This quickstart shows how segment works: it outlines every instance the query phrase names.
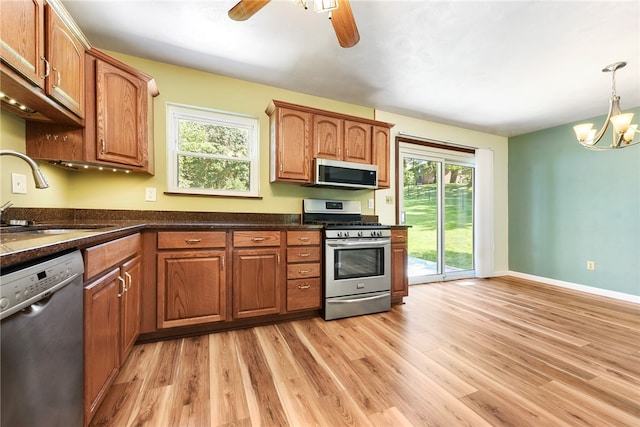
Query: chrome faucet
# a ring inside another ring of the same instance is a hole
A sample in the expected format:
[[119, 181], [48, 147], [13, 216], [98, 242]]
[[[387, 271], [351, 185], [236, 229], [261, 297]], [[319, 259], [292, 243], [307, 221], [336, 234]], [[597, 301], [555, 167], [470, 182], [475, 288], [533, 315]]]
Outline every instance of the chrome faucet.
[[34, 180], [36, 188], [40, 189], [44, 189], [50, 187], [35, 161], [26, 155], [16, 151], [12, 150], [0, 150], [0, 156], [5, 155], [9, 155], [14, 156], [20, 158], [29, 164], [32, 170]]

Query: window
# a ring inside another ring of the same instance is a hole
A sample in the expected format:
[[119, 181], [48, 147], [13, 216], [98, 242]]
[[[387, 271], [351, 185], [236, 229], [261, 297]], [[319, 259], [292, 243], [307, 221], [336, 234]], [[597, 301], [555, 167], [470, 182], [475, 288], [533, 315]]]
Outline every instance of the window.
[[240, 196], [258, 196], [259, 188], [259, 163], [258, 118], [203, 108], [167, 103], [167, 112], [168, 192], [213, 195]]

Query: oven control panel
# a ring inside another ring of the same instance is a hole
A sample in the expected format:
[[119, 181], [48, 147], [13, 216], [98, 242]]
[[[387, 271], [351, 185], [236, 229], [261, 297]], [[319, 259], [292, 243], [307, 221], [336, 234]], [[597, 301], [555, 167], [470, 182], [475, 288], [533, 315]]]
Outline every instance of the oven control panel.
[[370, 229], [325, 229], [325, 237], [329, 239], [370, 238], [391, 238], [391, 230], [388, 228], [372, 228]]

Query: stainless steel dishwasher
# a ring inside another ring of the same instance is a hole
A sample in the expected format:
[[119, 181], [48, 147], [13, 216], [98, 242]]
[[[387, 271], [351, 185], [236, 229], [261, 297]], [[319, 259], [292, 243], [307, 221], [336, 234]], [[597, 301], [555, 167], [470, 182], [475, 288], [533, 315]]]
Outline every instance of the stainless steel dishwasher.
[[81, 253], [77, 250], [15, 267], [3, 268], [0, 274], [0, 365], [1, 389], [0, 412], [1, 426], [60, 427], [81, 427], [83, 423], [83, 278], [84, 267]]

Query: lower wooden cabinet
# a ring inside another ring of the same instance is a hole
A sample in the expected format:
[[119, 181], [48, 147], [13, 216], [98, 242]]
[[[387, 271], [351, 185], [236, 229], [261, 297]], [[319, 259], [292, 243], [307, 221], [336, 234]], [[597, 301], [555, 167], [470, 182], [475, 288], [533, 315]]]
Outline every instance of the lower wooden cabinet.
[[393, 229], [391, 233], [391, 292], [392, 300], [401, 301], [403, 296], [408, 296], [408, 277], [407, 273], [408, 263], [408, 233], [406, 229]]
[[142, 277], [141, 237], [138, 233], [86, 249], [84, 253], [85, 271], [84, 302], [84, 355], [85, 385], [84, 402], [85, 424], [88, 424], [104, 398], [108, 389], [131, 350], [139, 334], [140, 326], [140, 301]]
[[221, 321], [225, 320], [225, 291], [226, 287], [225, 272], [225, 250], [199, 250], [197, 251], [169, 251], [158, 254], [158, 298], [157, 303], [158, 329]]
[[238, 319], [282, 313], [281, 258], [280, 231], [233, 231], [233, 277], [232, 281], [233, 303], [233, 318]]
[[222, 321], [226, 320], [226, 231], [164, 231], [158, 233], [157, 276], [157, 325], [159, 329]]
[[321, 232], [317, 230], [287, 231], [287, 293], [286, 310], [289, 312], [301, 310], [320, 309], [322, 296], [321, 265]]
[[120, 295], [121, 285], [118, 280], [120, 271], [117, 267], [85, 287], [84, 294], [84, 340], [85, 356], [84, 389], [85, 398], [84, 403], [85, 425], [90, 421], [118, 372], [120, 364], [120, 337], [118, 332], [120, 323]]

